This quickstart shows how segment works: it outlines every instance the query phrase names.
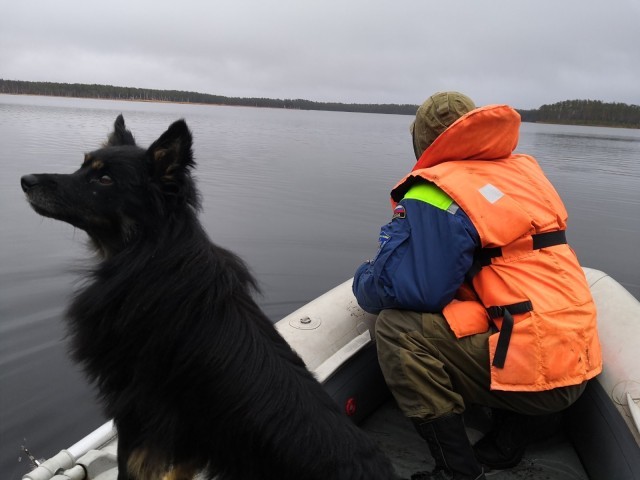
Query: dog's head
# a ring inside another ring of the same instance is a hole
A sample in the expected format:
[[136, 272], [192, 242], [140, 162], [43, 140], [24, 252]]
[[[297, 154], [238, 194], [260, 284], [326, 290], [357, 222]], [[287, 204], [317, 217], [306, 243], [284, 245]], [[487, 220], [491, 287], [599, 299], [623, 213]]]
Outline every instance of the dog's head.
[[146, 150], [137, 146], [133, 136], [126, 127], [123, 117], [119, 115], [104, 147], [86, 154], [80, 168], [72, 174], [31, 174], [21, 177], [21, 184], [30, 204], [39, 214], [66, 222], [87, 232], [100, 253], [106, 256], [116, 253], [143, 235], [155, 234], [176, 216], [199, 207], [198, 195], [190, 171], [195, 165], [192, 152], [192, 136], [184, 120], [176, 121]]

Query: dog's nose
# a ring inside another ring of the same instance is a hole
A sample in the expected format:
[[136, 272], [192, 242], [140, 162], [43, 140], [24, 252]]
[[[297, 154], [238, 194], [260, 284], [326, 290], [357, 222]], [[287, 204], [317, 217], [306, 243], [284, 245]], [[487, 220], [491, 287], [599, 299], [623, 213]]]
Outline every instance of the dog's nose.
[[38, 177], [32, 174], [28, 174], [21, 177], [21, 186], [24, 192], [26, 192], [32, 187], [38, 184]]

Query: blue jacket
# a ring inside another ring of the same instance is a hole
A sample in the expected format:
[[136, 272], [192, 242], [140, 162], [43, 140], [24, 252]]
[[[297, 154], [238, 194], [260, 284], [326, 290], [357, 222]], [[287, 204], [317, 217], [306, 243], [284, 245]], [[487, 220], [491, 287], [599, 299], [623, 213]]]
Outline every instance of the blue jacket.
[[[376, 314], [385, 309], [402, 309], [423, 312], [438, 312], [453, 299], [456, 292], [464, 281], [466, 274], [472, 266], [475, 250], [480, 247], [479, 235], [466, 213], [441, 190], [433, 184], [422, 183], [413, 187], [397, 205], [391, 222], [381, 228], [378, 251], [373, 259], [362, 264], [354, 275], [353, 292], [359, 304], [365, 311]], [[415, 195], [411, 193], [422, 188], [430, 190], [428, 195]], [[436, 202], [432, 199], [436, 193]]]

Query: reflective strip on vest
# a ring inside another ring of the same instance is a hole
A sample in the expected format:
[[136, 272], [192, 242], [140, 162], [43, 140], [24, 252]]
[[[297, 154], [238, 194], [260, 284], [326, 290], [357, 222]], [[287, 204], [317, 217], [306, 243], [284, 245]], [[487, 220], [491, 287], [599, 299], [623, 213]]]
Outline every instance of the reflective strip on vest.
[[459, 207], [444, 191], [432, 183], [420, 182], [413, 185], [405, 195], [403, 199], [410, 199], [422, 201], [442, 210], [455, 214]]

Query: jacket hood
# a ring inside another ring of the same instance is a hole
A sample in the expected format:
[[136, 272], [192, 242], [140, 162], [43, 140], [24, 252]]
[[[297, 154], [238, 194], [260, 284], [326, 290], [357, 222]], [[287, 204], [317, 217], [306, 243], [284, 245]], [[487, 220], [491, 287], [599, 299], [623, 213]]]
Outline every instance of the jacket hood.
[[506, 105], [489, 105], [471, 111], [458, 119], [438, 137], [424, 152], [413, 167], [412, 171], [437, 165], [444, 162], [455, 160], [491, 160], [508, 157], [516, 147], [519, 139], [520, 115], [512, 108]]

